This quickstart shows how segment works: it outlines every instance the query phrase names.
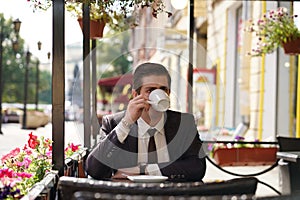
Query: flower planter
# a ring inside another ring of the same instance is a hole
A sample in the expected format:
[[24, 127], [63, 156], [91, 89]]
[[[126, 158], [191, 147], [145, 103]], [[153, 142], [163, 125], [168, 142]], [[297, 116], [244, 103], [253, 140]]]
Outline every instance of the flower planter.
[[[41, 127], [42, 127], [48, 124], [50, 120], [48, 115], [42, 112], [33, 110], [29, 110], [28, 112], [27, 110], [26, 127], [28, 129], [35, 129]], [[23, 114], [19, 116], [19, 123], [22, 124], [23, 124]]]
[[248, 165], [252, 166], [257, 165], [269, 165], [273, 164], [276, 160], [276, 157], [277, 147], [270, 147], [266, 148], [256, 147], [249, 148], [244, 147], [240, 148], [220, 148], [216, 149], [213, 153], [213, 157], [218, 165], [223, 166], [244, 166]]
[[[105, 22], [101, 21], [102, 20], [95, 21], [97, 20], [90, 20], [90, 37], [91, 39], [102, 38], [103, 34], [103, 31], [105, 26]], [[82, 18], [79, 18], [78, 21], [80, 26], [83, 32], [83, 22]]]
[[300, 54], [300, 38], [297, 39], [286, 43], [283, 43], [283, 46], [285, 54], [295, 55]]

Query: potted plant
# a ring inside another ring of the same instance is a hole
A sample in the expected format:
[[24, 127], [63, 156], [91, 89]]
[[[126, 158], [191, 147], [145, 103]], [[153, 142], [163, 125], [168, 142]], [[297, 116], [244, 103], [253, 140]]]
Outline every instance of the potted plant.
[[[90, 38], [101, 38], [103, 35], [103, 31], [106, 23], [113, 23], [111, 18], [106, 12], [102, 12], [100, 7], [97, 4], [93, 3], [91, 4], [90, 5]], [[66, 2], [66, 10], [70, 12], [72, 15], [76, 17], [82, 30], [83, 30], [83, 20], [82, 3], [78, 2]]]
[[[165, 6], [163, 0], [104, 0], [67, 0], [65, 4], [66, 6], [66, 10], [68, 11], [79, 20], [79, 23], [81, 23], [82, 15], [82, 3], [90, 3], [90, 19], [93, 21], [97, 21], [103, 23], [99, 29], [104, 28], [105, 24], [115, 31], [122, 31], [127, 29], [138, 25], [136, 22], [135, 17], [139, 14], [135, 12], [135, 8], [139, 8], [150, 7], [152, 10], [152, 14], [155, 18], [160, 13], [165, 12], [169, 17], [173, 14], [165, 10]], [[52, 5], [52, 0], [46, 0], [42, 1], [38, 0], [28, 0], [31, 4], [34, 10], [46, 10]]]
[[[12, 150], [7, 154], [2, 156], [0, 162], [0, 199], [20, 199], [24, 194], [25, 196], [31, 187], [32, 187], [43, 179], [47, 173], [51, 171], [52, 165], [52, 140], [48, 138], [41, 136], [39, 137], [31, 133], [30, 132], [28, 142], [21, 148], [18, 147]], [[74, 145], [73, 143], [69, 143], [65, 149], [65, 155], [66, 159], [70, 157], [74, 154], [82, 149], [81, 145]]]
[[[212, 156], [218, 165], [223, 166], [240, 166], [251, 165], [249, 166], [258, 165], [268, 165], [273, 164], [276, 160], [276, 153], [278, 149], [277, 147], [263, 146], [259, 144], [236, 143], [232, 144], [233, 143], [215, 143], [212, 148]], [[235, 139], [237, 141], [244, 141], [244, 137], [237, 136]]]
[[283, 47], [286, 54], [299, 54], [300, 50], [300, 32], [294, 22], [294, 18], [298, 15], [289, 15], [287, 8], [280, 7], [275, 10], [271, 10], [262, 16], [263, 17], [254, 22], [250, 20], [251, 25], [245, 30], [253, 33], [258, 37], [257, 47], [252, 49], [249, 55], [254, 56], [261, 56], [267, 53], [272, 53], [278, 47]]

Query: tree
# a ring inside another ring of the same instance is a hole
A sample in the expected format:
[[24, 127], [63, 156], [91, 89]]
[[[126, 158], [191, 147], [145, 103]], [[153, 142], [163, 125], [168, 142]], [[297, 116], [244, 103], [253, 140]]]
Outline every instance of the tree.
[[[18, 47], [17, 51], [13, 51], [12, 44], [15, 39], [16, 41], [16, 37], [14, 34], [13, 26], [13, 22], [12, 18], [6, 20], [0, 12], [0, 19], [4, 21], [2, 29], [4, 38], [3, 43], [3, 55], [2, 64], [3, 68], [2, 79], [3, 80], [2, 87], [2, 102], [11, 103], [23, 103], [24, 99], [24, 86], [26, 59], [25, 60], [24, 39], [18, 36]], [[46, 103], [51, 103], [51, 85], [49, 82], [51, 76], [49, 72], [43, 70], [40, 74], [40, 85], [39, 83], [40, 90], [39, 101]], [[35, 103], [35, 96], [36, 64], [37, 60], [33, 58], [29, 64], [28, 91], [28, 103]]]
[[100, 53], [97, 54], [97, 63], [100, 65], [108, 64], [112, 66], [112, 68], [106, 69], [100, 71], [100, 78], [117, 76], [120, 75], [124, 74], [128, 72], [130, 68], [132, 63], [128, 58], [129, 55], [128, 50], [129, 36], [129, 31], [125, 32], [121, 34], [115, 35], [106, 40], [101, 40], [99, 44], [97, 45], [97, 49]]

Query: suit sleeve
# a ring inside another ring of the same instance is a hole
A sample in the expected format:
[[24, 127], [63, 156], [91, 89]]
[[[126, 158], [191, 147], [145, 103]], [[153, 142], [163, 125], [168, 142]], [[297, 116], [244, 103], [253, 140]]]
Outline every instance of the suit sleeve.
[[87, 158], [85, 167], [87, 174], [96, 179], [110, 178], [115, 170], [122, 167], [123, 162], [118, 160], [120, 160], [119, 155], [122, 150], [124, 145], [119, 140], [115, 128], [119, 122], [119, 119], [113, 118], [109, 116], [105, 116], [107, 117], [103, 117], [102, 124], [100, 131], [101, 140], [89, 154]]
[[206, 169], [206, 165], [205, 154], [201, 153], [202, 152], [202, 143], [199, 136], [195, 123], [193, 115], [187, 114], [182, 119], [182, 125], [179, 129], [177, 133], [178, 137], [174, 137], [173, 145], [171, 142], [169, 153], [172, 158], [170, 162], [158, 164], [163, 175], [168, 176], [171, 180], [178, 181], [200, 181], [204, 177]]

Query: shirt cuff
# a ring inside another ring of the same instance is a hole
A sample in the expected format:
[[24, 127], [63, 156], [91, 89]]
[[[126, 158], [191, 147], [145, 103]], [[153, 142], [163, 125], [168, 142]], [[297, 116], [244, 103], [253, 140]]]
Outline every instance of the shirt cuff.
[[119, 123], [116, 127], [116, 131], [117, 137], [119, 141], [119, 142], [123, 143], [124, 141], [127, 137], [129, 133], [130, 129], [130, 128], [125, 126], [125, 125], [122, 124], [124, 123]]
[[146, 168], [146, 173], [147, 171], [149, 175], [161, 176], [162, 175], [158, 165], [156, 164], [148, 164]]

